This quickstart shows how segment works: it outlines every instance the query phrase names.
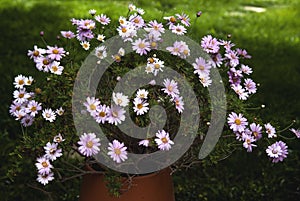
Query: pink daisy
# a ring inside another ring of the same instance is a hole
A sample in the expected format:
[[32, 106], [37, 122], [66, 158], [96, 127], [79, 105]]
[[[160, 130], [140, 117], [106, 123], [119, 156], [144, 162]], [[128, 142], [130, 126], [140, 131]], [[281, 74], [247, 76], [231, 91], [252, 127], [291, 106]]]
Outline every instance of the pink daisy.
[[113, 140], [113, 143], [109, 143], [109, 145], [108, 150], [109, 150], [108, 154], [113, 160], [114, 161], [118, 163], [122, 163], [121, 162], [126, 160], [127, 158], [127, 150], [126, 152], [127, 147], [124, 146], [124, 143], [121, 143], [117, 140]]
[[157, 144], [159, 149], [162, 150], [169, 150], [171, 149], [171, 145], [175, 144], [174, 143], [171, 139], [170, 141], [169, 133], [163, 130], [159, 130], [156, 134], [156, 138], [157, 137], [155, 140], [156, 144]]
[[96, 155], [100, 150], [99, 146], [102, 145], [99, 143], [100, 139], [96, 137], [95, 133], [84, 133], [84, 134], [80, 136], [80, 139], [78, 143], [80, 145], [78, 149], [79, 152], [83, 155], [88, 157], [91, 156]]

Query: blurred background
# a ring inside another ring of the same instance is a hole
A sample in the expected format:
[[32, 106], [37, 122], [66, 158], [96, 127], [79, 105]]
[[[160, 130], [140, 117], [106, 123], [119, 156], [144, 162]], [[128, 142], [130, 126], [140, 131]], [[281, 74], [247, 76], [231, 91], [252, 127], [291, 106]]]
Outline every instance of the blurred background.
[[[251, 97], [259, 106], [263, 104], [267, 107], [261, 111], [261, 116], [276, 125], [288, 126], [293, 120], [297, 120], [293, 127], [300, 128], [300, 104], [300, 2], [296, 0], [218, 0], [214, 1], [198, 0], [165, 0], [159, 1], [139, 0], [131, 2], [142, 8], [146, 11], [144, 18], [148, 19], [163, 15], [168, 16], [177, 13], [185, 12], [190, 16], [192, 25], [192, 38], [199, 41], [204, 35], [211, 34], [216, 37], [225, 39], [230, 33], [232, 41], [240, 47], [245, 48], [252, 57], [249, 66], [254, 69], [253, 79], [260, 84], [258, 93]], [[37, 72], [32, 61], [27, 56], [27, 50], [32, 49], [34, 45], [42, 46], [43, 42], [40, 37], [40, 31], [44, 31], [46, 40], [50, 44], [57, 43], [56, 36], [60, 34], [60, 30], [67, 30], [73, 28], [70, 22], [71, 17], [78, 18], [89, 17], [88, 10], [96, 9], [98, 14], [105, 13], [111, 18], [119, 19], [120, 14], [124, 16], [128, 13], [126, 9], [130, 1], [66, 0], [54, 1], [42, 0], [0, 0], [0, 92], [0, 152], [1, 156], [0, 169], [0, 200], [8, 201], [17, 200], [50, 200], [52, 192], [59, 194], [57, 200], [76, 200], [79, 190], [79, 181], [65, 183], [43, 190], [38, 186], [30, 184], [36, 179], [34, 164], [30, 163], [20, 156], [12, 154], [22, 133], [19, 123], [9, 116], [8, 109], [12, 101], [13, 81], [14, 77], [19, 74], [31, 75], [38, 80], [43, 78], [41, 73]], [[269, 162], [265, 153], [261, 152], [250, 154], [245, 151], [234, 152], [224, 160], [220, 159], [213, 160], [214, 154], [211, 155], [212, 161], [196, 166], [188, 171], [177, 172], [173, 175], [176, 193], [176, 201], [217, 200], [297, 200], [300, 196], [300, 139], [287, 143], [291, 150], [288, 158], [282, 163], [274, 165]], [[201, 17], [194, 23], [197, 11], [202, 11]], [[18, 163], [23, 165], [14, 165]]]

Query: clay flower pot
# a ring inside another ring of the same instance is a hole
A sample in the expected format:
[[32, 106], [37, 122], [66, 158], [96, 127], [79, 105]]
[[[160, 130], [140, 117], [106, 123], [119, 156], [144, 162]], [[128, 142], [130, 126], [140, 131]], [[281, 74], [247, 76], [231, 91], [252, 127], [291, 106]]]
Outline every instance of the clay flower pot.
[[[143, 176], [135, 176], [132, 180], [129, 189], [128, 186], [128, 182], [122, 182], [122, 189], [128, 189], [122, 193], [120, 197], [114, 197], [110, 195], [105, 183], [104, 179], [104, 175], [100, 174], [87, 174], [83, 176], [81, 189], [80, 193], [80, 197], [79, 201], [175, 201], [173, 184], [172, 177], [170, 174], [170, 169], [164, 169], [164, 170]], [[127, 177], [122, 180], [126, 181]]]

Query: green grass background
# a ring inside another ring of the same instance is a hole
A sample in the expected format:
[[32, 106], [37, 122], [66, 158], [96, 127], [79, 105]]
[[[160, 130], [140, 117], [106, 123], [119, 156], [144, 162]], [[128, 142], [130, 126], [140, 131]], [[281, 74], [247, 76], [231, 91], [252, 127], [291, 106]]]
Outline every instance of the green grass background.
[[[265, 104], [266, 108], [261, 111], [261, 116], [277, 125], [288, 125], [293, 119], [297, 120], [295, 127], [299, 127], [300, 105], [300, 2], [296, 0], [218, 0], [214, 1], [202, 0], [166, 0], [158, 1], [140, 0], [132, 2], [146, 10], [145, 19], [159, 18], [177, 13], [185, 12], [191, 16], [193, 22], [197, 11], [201, 10], [203, 14], [192, 27], [192, 38], [196, 40], [207, 34], [225, 38], [228, 34], [232, 34], [232, 40], [240, 47], [246, 48], [253, 58], [250, 62], [254, 70], [253, 77], [260, 85], [258, 93], [252, 97], [258, 105]], [[0, 163], [1, 176], [0, 185], [0, 200], [47, 200], [48, 196], [26, 185], [32, 178], [26, 174], [16, 176], [13, 181], [7, 178], [6, 172], [10, 165], [10, 153], [16, 145], [15, 141], [21, 133], [20, 126], [8, 115], [8, 108], [12, 99], [13, 87], [12, 83], [14, 76], [21, 74], [32, 75], [38, 79], [44, 79], [36, 70], [31, 60], [27, 56], [27, 50], [32, 49], [34, 45], [44, 45], [38, 35], [42, 29], [45, 33], [45, 39], [51, 44], [57, 43], [56, 36], [61, 30], [72, 29], [70, 18], [88, 17], [88, 9], [96, 9], [98, 13], [105, 13], [112, 18], [117, 19], [119, 15], [126, 15], [129, 1], [63, 0], [59, 1], [37, 0], [0, 0], [0, 76], [0, 127], [0, 152], [2, 159]], [[227, 159], [216, 164], [204, 166], [197, 166], [189, 171], [176, 173], [174, 177], [177, 200], [281, 200], [293, 200], [300, 196], [300, 187], [299, 172], [300, 166], [299, 157], [300, 141], [288, 144], [294, 150], [293, 157], [287, 159], [283, 164], [273, 165], [269, 163], [264, 155], [257, 155], [245, 153], [235, 153]], [[78, 189], [71, 185], [59, 186], [58, 191], [65, 195], [59, 200], [74, 200]], [[252, 6], [266, 8], [265, 12], [259, 13], [245, 10], [245, 6]]]

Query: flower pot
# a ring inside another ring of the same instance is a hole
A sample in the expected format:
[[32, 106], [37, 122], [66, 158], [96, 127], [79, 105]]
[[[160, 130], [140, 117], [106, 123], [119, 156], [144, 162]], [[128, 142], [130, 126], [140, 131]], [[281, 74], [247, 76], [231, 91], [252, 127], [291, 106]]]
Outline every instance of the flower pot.
[[170, 169], [165, 169], [158, 172], [150, 174], [143, 176], [135, 176], [130, 182], [130, 186], [128, 186], [128, 182], [125, 182], [127, 178], [122, 178], [122, 188], [127, 190], [122, 192], [120, 197], [114, 197], [110, 195], [105, 183], [104, 179], [104, 175], [100, 174], [88, 174], [83, 177], [79, 201], [155, 201], [175, 201], [173, 183]]

